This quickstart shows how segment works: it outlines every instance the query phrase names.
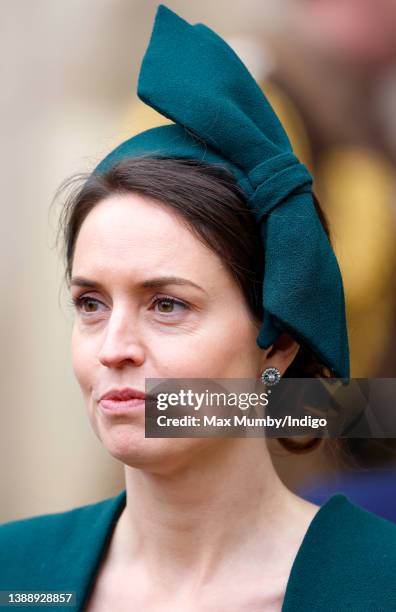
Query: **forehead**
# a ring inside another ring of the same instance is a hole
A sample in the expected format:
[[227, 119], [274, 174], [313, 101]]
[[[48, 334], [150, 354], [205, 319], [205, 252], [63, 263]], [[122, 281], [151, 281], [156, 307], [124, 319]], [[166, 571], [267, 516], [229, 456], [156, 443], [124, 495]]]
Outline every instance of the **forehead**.
[[202, 279], [207, 274], [224, 274], [224, 267], [218, 256], [197, 238], [179, 216], [168, 207], [138, 194], [110, 196], [98, 204], [88, 214], [81, 227], [76, 242], [73, 263], [73, 274], [102, 273], [131, 275], [131, 270], [136, 274], [152, 271], [175, 274], [189, 272]]

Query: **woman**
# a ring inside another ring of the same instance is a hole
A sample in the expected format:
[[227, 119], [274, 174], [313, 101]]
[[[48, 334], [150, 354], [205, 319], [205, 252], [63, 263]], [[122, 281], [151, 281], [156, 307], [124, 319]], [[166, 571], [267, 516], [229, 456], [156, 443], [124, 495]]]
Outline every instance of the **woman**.
[[312, 195], [310, 176], [294, 156], [277, 118], [247, 71], [223, 41], [203, 26], [191, 26], [161, 6], [140, 76], [139, 95], [175, 122], [171, 125], [147, 131], [122, 144], [105, 159], [66, 204], [61, 222], [65, 241], [66, 273], [76, 314], [72, 338], [73, 367], [84, 397], [91, 425], [109, 453], [125, 465], [125, 490], [115, 497], [67, 512], [10, 522], [0, 527], [0, 590], [74, 593], [78, 611], [162, 610], [248, 610], [394, 610], [395, 526], [351, 504], [344, 495], [334, 495], [321, 508], [296, 496], [284, 486], [273, 468], [264, 438], [144, 438], [144, 387], [146, 378], [258, 378], [271, 367], [286, 376], [349, 375], [344, 302], [340, 273], [326, 234], [323, 216]]

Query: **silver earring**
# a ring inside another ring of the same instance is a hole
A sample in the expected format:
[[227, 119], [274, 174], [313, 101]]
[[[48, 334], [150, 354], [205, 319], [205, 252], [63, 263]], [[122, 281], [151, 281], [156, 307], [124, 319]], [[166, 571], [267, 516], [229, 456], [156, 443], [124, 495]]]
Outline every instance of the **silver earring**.
[[281, 375], [280, 371], [275, 367], [267, 367], [261, 374], [261, 381], [265, 384], [269, 386], [275, 385], [276, 384], [280, 381]]

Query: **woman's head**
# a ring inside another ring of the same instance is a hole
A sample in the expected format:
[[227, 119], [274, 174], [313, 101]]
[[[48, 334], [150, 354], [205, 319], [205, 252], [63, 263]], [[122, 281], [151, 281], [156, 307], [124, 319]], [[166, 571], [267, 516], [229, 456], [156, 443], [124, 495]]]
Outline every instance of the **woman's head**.
[[258, 378], [264, 367], [275, 366], [285, 375], [305, 376], [323, 372], [307, 349], [284, 333], [270, 349], [262, 350], [255, 344], [262, 317], [262, 281], [265, 263], [258, 227], [248, 209], [242, 192], [231, 175], [221, 168], [183, 159], [134, 158], [119, 163], [104, 174], [91, 175], [66, 202], [61, 219], [66, 261], [66, 279], [77, 308], [72, 339], [73, 367], [86, 401], [92, 426], [111, 454], [127, 462], [125, 454], [133, 447], [135, 455], [128, 458], [132, 464], [142, 462], [149, 443], [159, 456], [167, 442], [144, 439], [144, 421], [134, 428], [115, 426], [97, 409], [100, 396], [111, 388], [128, 386], [144, 390], [145, 378]]

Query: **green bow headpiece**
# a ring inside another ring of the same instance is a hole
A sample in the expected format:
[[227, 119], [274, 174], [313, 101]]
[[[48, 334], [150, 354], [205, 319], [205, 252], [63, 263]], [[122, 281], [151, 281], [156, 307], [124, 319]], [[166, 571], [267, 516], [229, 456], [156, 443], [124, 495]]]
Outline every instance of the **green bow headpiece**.
[[284, 330], [290, 333], [296, 340], [309, 346], [320, 360], [331, 369], [333, 376], [349, 377], [349, 356], [343, 285], [338, 263], [315, 209], [312, 196], [312, 178], [307, 169], [294, 155], [290, 142], [278, 118], [256, 82], [235, 53], [217, 34], [202, 24], [192, 26], [161, 4], [158, 9], [151, 38], [141, 66], [138, 85], [138, 97], [174, 123], [145, 131], [122, 143], [99, 164], [95, 171], [101, 173], [117, 162], [131, 157], [144, 156], [184, 157], [219, 164], [230, 170], [246, 194], [247, 202], [259, 224], [265, 252], [265, 269], [263, 283], [263, 299], [264, 315], [257, 341], [259, 347], [268, 348]]

